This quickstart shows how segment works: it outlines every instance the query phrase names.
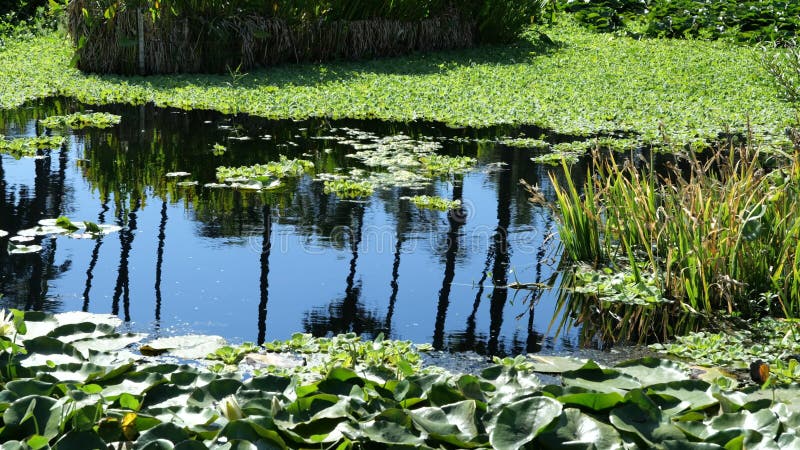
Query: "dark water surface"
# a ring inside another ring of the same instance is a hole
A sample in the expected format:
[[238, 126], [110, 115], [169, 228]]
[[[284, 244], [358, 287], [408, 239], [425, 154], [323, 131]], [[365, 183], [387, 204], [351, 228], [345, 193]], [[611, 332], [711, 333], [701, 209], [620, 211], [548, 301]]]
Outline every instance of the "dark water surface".
[[[0, 229], [12, 233], [35, 226], [40, 219], [61, 217], [122, 225], [124, 230], [97, 240], [41, 237], [42, 253], [10, 256], [0, 239], [0, 307], [55, 311], [81, 310], [117, 314], [133, 328], [161, 335], [183, 333], [219, 334], [234, 342], [285, 339], [299, 331], [323, 335], [350, 331], [432, 343], [438, 348], [496, 354], [570, 350], [576, 344], [574, 335], [544, 336], [555, 313], [556, 290], [518, 291], [504, 287], [516, 281], [558, 285], [556, 253], [556, 223], [547, 209], [532, 205], [518, 183], [520, 177], [552, 194], [547, 174], [552, 168], [533, 163], [531, 150], [511, 148], [488, 141], [510, 130], [464, 130], [428, 124], [400, 124], [366, 121], [271, 121], [245, 116], [231, 117], [212, 112], [167, 110], [150, 107], [109, 106], [95, 109], [123, 115], [122, 124], [106, 130], [88, 129], [71, 133], [64, 148], [44, 158], [16, 160], [4, 154], [0, 160]], [[434, 182], [419, 192], [406, 187], [379, 190], [365, 202], [346, 201], [323, 193], [323, 183], [308, 175], [278, 192], [259, 193], [203, 188], [203, 184], [215, 181], [215, 168], [268, 162], [284, 155], [314, 160], [317, 174], [360, 165], [346, 154], [354, 152], [353, 139], [369, 140], [364, 131], [380, 137], [404, 134], [418, 140], [440, 142], [443, 154], [473, 156], [480, 162], [474, 172]], [[0, 133], [10, 137], [37, 135], [37, 118], [91, 108], [63, 100], [51, 100], [0, 114]], [[421, 193], [463, 200], [464, 210], [456, 215], [419, 209], [402, 197]], [[190, 172], [198, 187], [180, 187], [164, 174], [176, 171]], [[229, 149], [218, 157], [210, 151], [216, 142]]]

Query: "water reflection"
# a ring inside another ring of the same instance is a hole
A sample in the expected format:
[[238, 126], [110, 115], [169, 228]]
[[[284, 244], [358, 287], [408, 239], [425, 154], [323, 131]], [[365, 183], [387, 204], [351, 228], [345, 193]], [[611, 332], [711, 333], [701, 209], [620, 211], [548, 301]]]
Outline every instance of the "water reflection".
[[[101, 109], [123, 115], [122, 125], [108, 130], [84, 130], [69, 136], [66, 147], [42, 159], [16, 161], [4, 155], [0, 162], [0, 228], [12, 232], [33, 226], [40, 219], [67, 215], [76, 220], [116, 221], [124, 230], [96, 241], [44, 238], [42, 253], [12, 256], [0, 249], [0, 289], [2, 306], [55, 311], [76, 310], [117, 313], [135, 328], [161, 333], [192, 332], [220, 334], [233, 340], [285, 339], [298, 330], [320, 335], [353, 332], [433, 343], [436, 348], [498, 354], [558, 349], [566, 344], [544, 336], [554, 310], [555, 294], [547, 290], [516, 292], [507, 287], [512, 281], [556, 283], [555, 264], [547, 260], [554, 224], [549, 212], [529, 203], [516, 181], [522, 177], [551, 196], [546, 168], [532, 164], [529, 151], [509, 149], [492, 142], [496, 136], [521, 130], [501, 129], [479, 130], [455, 129], [429, 124], [396, 124], [376, 122], [270, 121], [245, 116], [229, 117], [206, 111], [185, 112], [144, 107], [109, 106]], [[305, 176], [283, 190], [260, 193], [180, 187], [165, 174], [184, 170], [201, 184], [214, 181], [216, 167], [246, 165], [278, 159], [282, 155], [311, 159], [320, 173], [360, 167], [348, 154], [354, 151], [345, 127], [367, 130], [379, 136], [403, 133], [415, 139], [440, 141], [446, 154], [476, 156], [481, 166], [473, 173], [441, 180], [424, 187], [421, 193], [463, 200], [463, 209], [445, 213], [419, 210], [404, 199], [419, 192], [408, 188], [385, 189], [363, 202], [344, 201], [323, 192], [322, 183]], [[35, 119], [83, 107], [61, 99], [13, 111], [0, 113], [0, 133], [13, 136], [39, 134]], [[229, 148], [222, 156], [210, 152], [216, 142]]]

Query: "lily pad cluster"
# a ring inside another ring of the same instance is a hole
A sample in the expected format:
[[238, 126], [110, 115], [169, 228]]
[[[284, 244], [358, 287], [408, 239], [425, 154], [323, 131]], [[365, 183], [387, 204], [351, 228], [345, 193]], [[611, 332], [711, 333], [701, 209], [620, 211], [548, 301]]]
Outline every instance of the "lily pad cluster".
[[374, 191], [374, 187], [369, 181], [356, 181], [345, 178], [332, 178], [324, 180], [324, 194], [334, 194], [338, 197], [346, 199], [352, 199], [368, 197], [372, 195]]
[[[674, 342], [650, 345], [652, 349], [670, 355], [692, 361], [698, 364], [727, 367], [733, 369], [746, 369], [752, 361], [761, 359], [777, 368], [782, 360], [787, 363], [793, 359], [797, 360], [800, 353], [800, 322], [795, 319], [784, 319], [764, 318], [744, 326], [718, 332], [704, 331], [676, 337]], [[800, 380], [800, 376], [792, 378]]]
[[594, 296], [603, 302], [620, 303], [632, 305], [644, 305], [660, 303], [670, 303], [670, 300], [662, 296], [660, 287], [664, 282], [651, 272], [637, 274], [632, 270], [614, 271], [610, 269], [594, 270], [586, 266], [579, 266], [574, 272], [574, 283], [569, 287], [572, 291], [581, 294]]
[[220, 183], [207, 184], [206, 187], [219, 188], [232, 188], [257, 190], [266, 189], [273, 189], [281, 186], [284, 179], [298, 177], [314, 170], [314, 165], [311, 161], [300, 159], [289, 159], [281, 154], [280, 160], [251, 166], [229, 167], [222, 166], [217, 168], [216, 173], [217, 178]]
[[426, 209], [430, 209], [442, 211], [447, 211], [460, 208], [462, 204], [460, 200], [450, 200], [440, 197], [423, 195], [421, 196], [415, 196], [408, 198], [412, 203], [419, 208]]
[[83, 113], [79, 112], [74, 114], [51, 116], [40, 121], [40, 125], [53, 129], [59, 129], [70, 128], [74, 129], [93, 128], [108, 128], [119, 124], [121, 120], [121, 116], [108, 113], [94, 112], [96, 113]]
[[[800, 417], [800, 390], [794, 385], [767, 390], [756, 387], [734, 389], [731, 381], [694, 379], [686, 365], [647, 357], [609, 367], [569, 358], [507, 358], [477, 374], [458, 374], [397, 366], [401, 370], [387, 370], [382, 356], [355, 370], [341, 360], [311, 378], [294, 375], [259, 374], [245, 378], [232, 374], [216, 374], [201, 367], [169, 363], [137, 355], [126, 348], [143, 340], [145, 335], [115, 332], [118, 318], [77, 313], [54, 315], [15, 311], [0, 315], [1, 437], [3, 448], [60, 450], [122, 448], [146, 449], [379, 448], [493, 448], [497, 449], [548, 448], [798, 448]], [[404, 349], [379, 340], [362, 342], [352, 335], [319, 341], [300, 333], [288, 341], [266, 344], [271, 350], [365, 354]], [[533, 370], [561, 375], [561, 385], [543, 384]]]
[[421, 188], [439, 178], [469, 172], [478, 162], [472, 157], [441, 155], [436, 152], [442, 149], [441, 143], [431, 140], [417, 140], [403, 134], [380, 137], [372, 133], [350, 128], [342, 128], [348, 137], [330, 136], [322, 139], [332, 139], [343, 145], [352, 146], [356, 151], [346, 156], [355, 159], [362, 163], [367, 169], [353, 168], [346, 174], [326, 174], [320, 177], [325, 183], [326, 193], [334, 193], [344, 198], [355, 198], [369, 196], [375, 189], [399, 187]]
[[61, 136], [52, 136], [24, 137], [11, 139], [7, 139], [2, 135], [0, 135], [0, 153], [6, 153], [17, 159], [24, 157], [36, 157], [40, 150], [46, 150], [58, 148], [64, 143], [65, 138]]
[[[10, 254], [18, 254], [33, 253], [41, 251], [42, 247], [38, 245], [32, 244], [39, 237], [62, 235], [78, 239], [92, 239], [121, 230], [121, 227], [109, 224], [99, 224], [89, 221], [84, 221], [77, 224], [73, 223], [68, 217], [62, 216], [56, 219], [43, 219], [39, 221], [37, 226], [30, 228], [18, 231], [17, 234], [9, 239], [8, 248]], [[5, 232], [0, 232], [0, 237], [4, 237]]]

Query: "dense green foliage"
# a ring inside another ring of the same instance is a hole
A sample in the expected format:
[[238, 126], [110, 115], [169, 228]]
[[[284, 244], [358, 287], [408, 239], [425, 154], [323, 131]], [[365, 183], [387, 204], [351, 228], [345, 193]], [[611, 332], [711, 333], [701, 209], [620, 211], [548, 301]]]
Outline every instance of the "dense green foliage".
[[524, 28], [540, 17], [543, 0], [472, 0], [456, 2], [445, 0], [394, 0], [390, 1], [340, 0], [269, 1], [263, 0], [205, 1], [187, 0], [73, 0], [67, 7], [68, 29], [76, 49], [76, 66], [89, 72], [135, 74], [193, 73], [216, 73], [291, 62], [370, 58], [442, 49], [471, 47], [477, 43], [506, 43], [517, 39]]
[[22, 42], [9, 42], [0, 53], [0, 107], [11, 108], [31, 99], [60, 94], [93, 104], [117, 102], [216, 110], [228, 113], [244, 112], [271, 118], [343, 117], [407, 121], [419, 119], [445, 122], [452, 125], [533, 124], [562, 133], [589, 134], [623, 129], [643, 133], [646, 142], [665, 136], [677, 141], [718, 136], [720, 130], [743, 131], [749, 121], [756, 135], [767, 132], [779, 137], [793, 116], [792, 106], [781, 99], [759, 64], [755, 64], [752, 50], [719, 42], [642, 40], [591, 33], [566, 23], [546, 32], [562, 46], [542, 55], [531, 45], [492, 47], [366, 62], [291, 66], [251, 72], [237, 82], [230, 76], [193, 76], [130, 78], [85, 75], [68, 67], [71, 56], [69, 45], [53, 35]]
[[776, 0], [750, 0], [746, 1], [726, 0], [602, 0], [589, 2], [566, 0], [559, 0], [561, 9], [570, 13], [581, 23], [595, 31], [620, 31], [655, 37], [716, 39], [723, 37], [735, 40], [753, 42], [766, 40], [784, 41], [794, 38], [800, 26], [800, 4], [794, 1]]
[[718, 154], [703, 162], [690, 153], [682, 171], [675, 165], [664, 175], [647, 166], [640, 168], [630, 163], [598, 162], [584, 187], [583, 196], [569, 178], [566, 186], [559, 186], [554, 178], [561, 219], [559, 230], [566, 257], [596, 266], [608, 265], [629, 271], [643, 298], [653, 294], [643, 287], [650, 278], [660, 294], [672, 302], [645, 305], [646, 312], [629, 300], [625, 306], [609, 305], [613, 291], [605, 292], [597, 287], [578, 291], [598, 301], [604, 335], [642, 340], [653, 333], [666, 337], [682, 334], [705, 325], [721, 312], [750, 318], [771, 315], [795, 317], [800, 313], [800, 255], [796, 244], [800, 238], [800, 165], [796, 157], [800, 143], [795, 143], [794, 154], [764, 158], [750, 146]]
[[0, 5], [0, 22], [14, 23], [27, 20], [35, 17], [39, 8], [44, 8], [47, 4], [47, 0], [4, 0]]
[[[477, 374], [450, 374], [438, 368], [420, 368], [414, 358], [419, 356], [410, 344], [379, 340], [364, 343], [352, 335], [318, 340], [303, 335], [267, 345], [272, 351], [331, 352], [340, 355], [320, 370], [299, 369], [295, 374], [266, 369], [243, 378], [241, 373], [216, 374], [200, 367], [149, 360], [122, 348], [146, 339], [146, 335], [116, 333], [117, 318], [76, 313], [53, 316], [15, 311], [0, 318], [1, 436], [4, 449], [105, 449], [109, 446], [139, 449], [197, 449], [316, 448], [335, 449], [376, 448], [491, 448], [498, 449], [588, 447], [603, 449], [632, 448], [796, 448], [800, 443], [798, 432], [800, 390], [794, 385], [764, 390], [754, 386], [736, 389], [736, 380], [709, 374], [707, 380], [693, 378], [684, 364], [650, 358], [629, 361], [610, 367], [571, 358], [507, 358]], [[213, 339], [197, 336], [154, 340], [203, 347]], [[562, 384], [544, 385], [532, 371], [561, 374]], [[217, 346], [213, 359], [234, 358], [237, 348]]]
[[760, 359], [770, 364], [776, 376], [783, 376], [783, 379], [800, 380], [800, 370], [781, 373], [775, 369], [797, 357], [800, 352], [800, 337], [797, 319], [783, 320], [766, 318], [742, 327], [726, 329], [721, 332], [697, 332], [677, 337], [673, 342], [651, 345], [653, 349], [705, 366], [720, 366], [732, 369], [747, 369], [752, 362]]

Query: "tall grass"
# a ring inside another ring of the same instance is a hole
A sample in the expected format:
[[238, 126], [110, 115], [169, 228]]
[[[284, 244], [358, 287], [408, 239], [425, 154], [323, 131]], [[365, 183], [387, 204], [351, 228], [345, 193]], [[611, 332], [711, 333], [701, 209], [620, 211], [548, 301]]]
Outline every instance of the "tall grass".
[[[572, 261], [632, 272], [638, 279], [641, 270], [654, 273], [663, 296], [671, 300], [669, 304], [610, 308], [598, 298], [592, 311], [605, 311], [616, 318], [616, 328], [604, 323], [601, 328], [641, 339], [657, 334], [663, 337], [686, 332], [723, 314], [748, 318], [769, 314], [795, 318], [800, 312], [800, 147], [795, 142], [795, 154], [765, 155], [750, 146], [725, 148], [702, 160], [694, 153], [684, 155], [682, 171], [674, 163], [659, 173], [649, 163], [637, 168], [629, 159], [620, 164], [612, 159], [598, 159], [581, 195], [572, 180], [560, 187], [553, 177], [561, 219], [559, 229], [565, 257]], [[636, 313], [646, 308], [648, 314]]]
[[[525, 25], [538, 18], [547, 0], [469, 0], [458, 2], [447, 0], [77, 0], [71, 0], [68, 7], [68, 28], [76, 48], [77, 64], [82, 70], [105, 73], [137, 73], [140, 50], [145, 54], [146, 73], [205, 72], [224, 72], [233, 68], [245, 69], [285, 62], [316, 61], [335, 59], [354, 59], [404, 54], [409, 52], [467, 47], [480, 43], [502, 43], [516, 38]], [[139, 32], [138, 13], [144, 11], [144, 49], [139, 49]]]

